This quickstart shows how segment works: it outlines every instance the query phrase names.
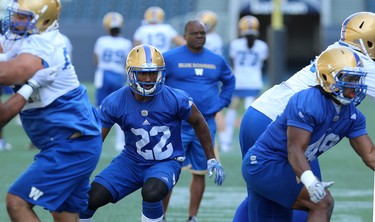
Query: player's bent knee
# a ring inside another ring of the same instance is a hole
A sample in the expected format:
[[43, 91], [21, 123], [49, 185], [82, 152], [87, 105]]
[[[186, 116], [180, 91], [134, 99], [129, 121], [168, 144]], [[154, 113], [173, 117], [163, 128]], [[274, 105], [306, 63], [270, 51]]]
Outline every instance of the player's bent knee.
[[332, 214], [334, 206], [334, 201], [333, 197], [329, 194], [327, 194], [324, 199], [319, 202], [315, 205], [315, 210], [318, 210], [322, 212], [325, 212], [330, 215]]
[[143, 185], [141, 193], [142, 195], [143, 201], [150, 202], [157, 202], [162, 200], [166, 197], [169, 192], [168, 185], [161, 180], [157, 178], [150, 178], [144, 183], [144, 187]]
[[89, 196], [88, 209], [92, 210], [96, 210], [102, 206], [103, 206], [113, 201], [113, 199], [112, 195], [109, 190], [99, 183], [94, 182], [91, 184], [91, 188], [89, 192]]

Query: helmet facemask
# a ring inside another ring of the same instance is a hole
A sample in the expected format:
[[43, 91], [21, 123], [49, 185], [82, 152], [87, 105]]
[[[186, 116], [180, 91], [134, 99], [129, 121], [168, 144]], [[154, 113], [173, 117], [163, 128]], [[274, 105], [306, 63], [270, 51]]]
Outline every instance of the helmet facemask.
[[[355, 105], [359, 105], [361, 101], [365, 98], [367, 90], [367, 86], [365, 83], [365, 78], [366, 74], [362, 68], [358, 67], [354, 69], [346, 68], [348, 69], [339, 70], [336, 74], [334, 69], [332, 69], [331, 74], [334, 78], [335, 82], [323, 88], [328, 92], [338, 101], [343, 105], [349, 104], [353, 102]], [[345, 97], [344, 92], [345, 88], [354, 90], [352, 93], [351, 98]], [[328, 78], [324, 75], [325, 74], [321, 75], [317, 74], [318, 78]], [[322, 81], [326, 83], [326, 80]]]
[[[159, 93], [164, 84], [165, 78], [165, 67], [157, 67], [155, 64], [155, 67], [130, 67], [128, 70], [128, 82], [133, 91], [138, 94], [144, 96], [153, 96]], [[140, 80], [139, 76], [146, 73], [157, 73], [156, 81], [154, 82], [146, 82], [140, 81]], [[151, 88], [147, 89], [149, 85], [153, 85]]]
[[335, 101], [343, 105], [346, 105], [350, 103], [357, 105], [366, 97], [367, 86], [365, 83], [365, 78], [367, 74], [364, 68], [363, 63], [359, 56], [354, 52], [346, 47], [337, 47], [325, 51], [319, 56], [315, 62], [316, 68], [316, 73], [317, 81], [324, 91], [333, 97]]
[[[7, 9], [9, 13], [9, 15], [2, 20], [2, 30], [6, 39], [11, 40], [17, 40], [21, 39], [34, 32], [35, 26], [35, 21], [34, 17], [31, 12], [13, 11], [13, 9], [8, 6]], [[15, 13], [19, 14], [20, 16], [28, 18], [24, 21], [13, 21], [13, 17]], [[19, 30], [20, 27], [24, 28], [24, 30]]]
[[[6, 9], [9, 13], [8, 16], [3, 19], [2, 24], [2, 30], [5, 37], [9, 40], [18, 40], [32, 34], [36, 34], [56, 29], [58, 28], [58, 19], [61, 7], [59, 0], [53, 1], [20, 0], [16, 1], [12, 0], [7, 6]], [[16, 20], [23, 20], [21, 21], [14, 21]]]

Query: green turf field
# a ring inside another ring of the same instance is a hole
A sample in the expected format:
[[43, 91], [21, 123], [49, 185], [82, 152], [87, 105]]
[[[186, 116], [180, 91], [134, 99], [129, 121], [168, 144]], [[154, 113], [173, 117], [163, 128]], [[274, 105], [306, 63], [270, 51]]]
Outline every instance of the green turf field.
[[[373, 174], [361, 161], [351, 149], [347, 140], [343, 140], [340, 144], [329, 151], [320, 158], [323, 177], [326, 181], [335, 181], [334, 185], [329, 189], [335, 199], [335, 208], [331, 222], [365, 222], [372, 221], [373, 183], [374, 179]], [[245, 184], [241, 175], [241, 164], [239, 147], [237, 138], [234, 152], [221, 154], [220, 158], [226, 172], [226, 180], [221, 188], [214, 185], [212, 178], [207, 180], [207, 186], [198, 216], [201, 222], [230, 222], [237, 206], [246, 195]], [[5, 138], [14, 146], [11, 151], [0, 152], [0, 222], [9, 221], [5, 207], [5, 194], [10, 185], [33, 160], [33, 156], [37, 151], [27, 150], [26, 146], [29, 141], [21, 127], [16, 124], [14, 119], [5, 128]], [[110, 204], [100, 209], [95, 216], [95, 221], [101, 222], [110, 221], [122, 221], [131, 222], [140, 221], [141, 209], [140, 193], [136, 192], [114, 205]], [[189, 190], [190, 174], [184, 170], [174, 191], [167, 214], [168, 222], [182, 222], [186, 220], [189, 200]], [[375, 141], [375, 102], [368, 97], [359, 107], [367, 117], [368, 132]], [[110, 135], [104, 144], [101, 160], [95, 174], [105, 167], [117, 153], [113, 147], [113, 134]], [[49, 213], [36, 206], [36, 210], [42, 221], [52, 221]], [[90, 95], [94, 95], [92, 86], [88, 84]]]

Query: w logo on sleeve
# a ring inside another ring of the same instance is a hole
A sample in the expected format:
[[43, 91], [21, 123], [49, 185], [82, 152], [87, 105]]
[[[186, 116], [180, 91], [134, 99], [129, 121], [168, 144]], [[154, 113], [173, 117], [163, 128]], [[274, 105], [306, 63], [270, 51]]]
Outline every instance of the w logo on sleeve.
[[199, 68], [195, 68], [194, 71], [195, 69], [195, 74], [198, 76], [202, 76], [203, 74], [203, 69]]
[[32, 187], [30, 192], [29, 197], [33, 199], [35, 201], [37, 201], [44, 193], [38, 189], [34, 187]]

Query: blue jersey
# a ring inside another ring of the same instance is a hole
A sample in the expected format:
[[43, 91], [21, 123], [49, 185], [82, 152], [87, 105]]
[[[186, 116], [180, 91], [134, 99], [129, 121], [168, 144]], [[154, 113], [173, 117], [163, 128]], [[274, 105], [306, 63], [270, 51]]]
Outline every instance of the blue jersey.
[[192, 99], [183, 91], [165, 86], [162, 88], [161, 92], [154, 96], [150, 101], [144, 102], [140, 102], [136, 100], [129, 86], [126, 86], [114, 92], [104, 99], [99, 111], [100, 117], [104, 128], [109, 128], [116, 123], [120, 126], [125, 133], [125, 148], [122, 152], [130, 158], [139, 163], [155, 164], [161, 160], [170, 159], [185, 156], [181, 140], [181, 124], [182, 120], [186, 120], [190, 117], [192, 106]]
[[166, 73], [166, 85], [186, 91], [194, 100], [194, 102], [200, 111], [205, 116], [214, 115], [214, 114], [230, 104], [231, 99], [235, 86], [235, 78], [230, 67], [222, 57], [204, 48], [202, 52], [198, 53], [193, 53], [185, 45], [180, 47], [170, 50], [163, 54], [165, 62], [167, 68]]
[[308, 131], [312, 133], [309, 145], [305, 152], [306, 158], [310, 161], [314, 160], [320, 155], [337, 144], [343, 137], [353, 138], [367, 134], [366, 127], [366, 117], [352, 104], [346, 105], [342, 105], [340, 110], [337, 110], [332, 100], [322, 93], [319, 89], [315, 87], [301, 91], [293, 96], [288, 103], [283, 113], [277, 117], [275, 121], [271, 123], [265, 132], [260, 137], [253, 147], [255, 153], [260, 153], [264, 154], [271, 159], [287, 159], [287, 126], [297, 127]]

